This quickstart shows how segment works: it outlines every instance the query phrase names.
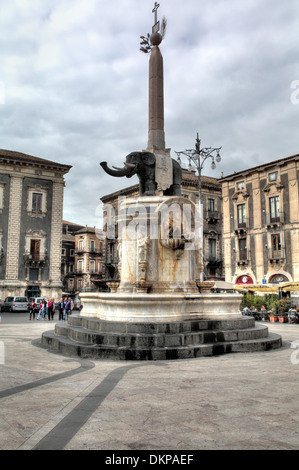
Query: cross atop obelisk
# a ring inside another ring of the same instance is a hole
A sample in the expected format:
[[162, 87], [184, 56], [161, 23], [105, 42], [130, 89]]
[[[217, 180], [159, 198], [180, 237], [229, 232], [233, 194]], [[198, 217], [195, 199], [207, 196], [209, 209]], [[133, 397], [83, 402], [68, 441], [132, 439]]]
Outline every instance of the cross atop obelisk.
[[154, 26], [152, 28], [152, 33], [158, 32], [160, 28], [160, 25], [157, 19], [157, 11], [160, 6], [156, 1], [154, 7], [152, 11], [153, 12], [155, 16], [154, 17]]
[[149, 118], [148, 141], [147, 149], [152, 151], [157, 150], [165, 150], [164, 119], [164, 108], [163, 59], [158, 45], [162, 42], [162, 36], [159, 32], [160, 28], [160, 23], [157, 17], [157, 11], [160, 5], [156, 2], [152, 11], [154, 14], [154, 24], [152, 28], [152, 33], [150, 37], [150, 41], [152, 45], [149, 66]]

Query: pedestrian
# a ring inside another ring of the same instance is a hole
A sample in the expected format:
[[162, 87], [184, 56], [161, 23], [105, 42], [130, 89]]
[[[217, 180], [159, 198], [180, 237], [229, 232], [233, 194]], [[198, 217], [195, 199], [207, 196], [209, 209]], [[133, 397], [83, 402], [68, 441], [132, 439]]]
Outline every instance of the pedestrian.
[[52, 318], [53, 321], [54, 316], [54, 312], [53, 307], [53, 305], [55, 310], [55, 308], [54, 299], [49, 299], [48, 304], [48, 318], [49, 322]]
[[43, 321], [45, 317], [47, 314], [48, 316], [48, 303], [46, 299], [44, 299], [43, 304], [44, 304], [43, 315]]
[[63, 320], [64, 312], [64, 302], [62, 298], [61, 298], [59, 302], [59, 320]]
[[65, 322], [66, 318], [66, 312], [67, 298], [65, 297], [63, 301], [63, 319]]
[[30, 319], [31, 321], [31, 317], [34, 321], [35, 317], [35, 314], [36, 304], [34, 300], [35, 299], [33, 299], [30, 305], [29, 311], [30, 311], [29, 321]]
[[80, 299], [78, 307], [79, 313], [81, 313], [82, 308], [83, 310], [83, 305]]
[[42, 319], [43, 319], [43, 317], [44, 303], [41, 299], [39, 307], [39, 312], [37, 318], [38, 321], [41, 315]]
[[65, 311], [65, 319], [67, 320], [69, 315], [71, 315], [72, 307], [72, 303], [70, 298], [66, 300]]

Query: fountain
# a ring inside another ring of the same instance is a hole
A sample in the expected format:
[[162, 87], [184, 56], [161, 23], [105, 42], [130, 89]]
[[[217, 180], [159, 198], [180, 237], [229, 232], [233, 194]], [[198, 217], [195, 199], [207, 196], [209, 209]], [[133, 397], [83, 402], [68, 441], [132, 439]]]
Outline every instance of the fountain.
[[110, 293], [96, 292], [82, 293], [81, 297], [84, 307], [80, 314], [69, 316], [67, 323], [62, 322], [56, 323], [55, 330], [42, 334], [42, 344], [63, 353], [98, 359], [146, 360], [183, 359], [224, 353], [270, 349], [281, 346], [281, 337], [269, 334], [266, 325], [256, 325], [252, 317], [242, 317], [239, 308], [241, 296], [237, 294], [211, 294], [212, 282], [202, 282], [202, 256], [201, 221], [196, 205], [181, 195], [180, 188], [181, 178], [181, 168], [170, 156], [170, 149], [165, 148], [163, 88], [163, 61], [159, 46], [163, 37], [157, 17], [158, 4], [154, 4], [155, 22], [152, 35], [148, 36], [151, 43], [143, 37], [143, 51], [150, 52], [149, 75], [149, 117], [148, 144], [146, 150], [129, 154], [122, 168], [111, 169], [106, 162], [100, 163], [105, 172], [114, 177], [131, 177], [134, 173], [139, 177], [140, 197], [125, 199], [120, 205], [117, 222], [118, 232], [118, 249], [120, 282], [110, 283]]

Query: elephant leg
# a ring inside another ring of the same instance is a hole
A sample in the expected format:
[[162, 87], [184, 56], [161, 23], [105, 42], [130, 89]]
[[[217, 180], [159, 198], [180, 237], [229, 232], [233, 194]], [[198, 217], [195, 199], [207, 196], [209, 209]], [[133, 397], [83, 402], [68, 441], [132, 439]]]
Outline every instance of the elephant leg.
[[181, 188], [180, 184], [173, 184], [172, 189], [172, 195], [175, 196], [181, 196]]
[[145, 186], [145, 190], [144, 195], [150, 196], [155, 195], [155, 192], [156, 186], [155, 182], [151, 180], [147, 180]]

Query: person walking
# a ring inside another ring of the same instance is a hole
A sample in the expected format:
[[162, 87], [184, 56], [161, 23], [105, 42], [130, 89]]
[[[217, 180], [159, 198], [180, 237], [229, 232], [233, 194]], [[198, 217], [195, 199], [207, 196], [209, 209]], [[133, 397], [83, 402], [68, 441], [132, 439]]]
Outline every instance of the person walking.
[[69, 315], [71, 314], [72, 305], [71, 303], [71, 299], [69, 299], [71, 298], [67, 299], [65, 307], [65, 315], [66, 315], [65, 319], [67, 320]]
[[30, 312], [29, 319], [30, 321], [32, 317], [33, 321], [35, 318], [35, 314], [36, 304], [34, 300], [33, 299], [30, 305], [29, 312]]
[[[54, 299], [49, 299], [48, 304], [48, 321], [53, 320], [54, 316], [54, 311], [55, 308]], [[54, 309], [53, 308], [54, 306]]]
[[39, 307], [39, 312], [37, 318], [38, 321], [41, 315], [42, 319], [43, 319], [43, 317], [44, 303], [41, 299]]
[[62, 298], [61, 298], [59, 302], [59, 321], [62, 320], [63, 320], [64, 312], [64, 302]]
[[48, 302], [45, 298], [44, 300], [44, 312], [43, 319], [45, 319], [45, 316], [48, 316]]

